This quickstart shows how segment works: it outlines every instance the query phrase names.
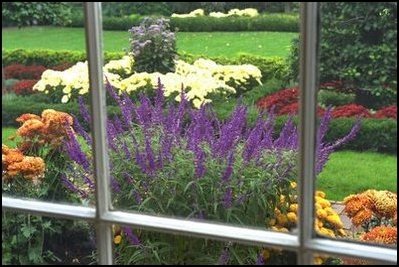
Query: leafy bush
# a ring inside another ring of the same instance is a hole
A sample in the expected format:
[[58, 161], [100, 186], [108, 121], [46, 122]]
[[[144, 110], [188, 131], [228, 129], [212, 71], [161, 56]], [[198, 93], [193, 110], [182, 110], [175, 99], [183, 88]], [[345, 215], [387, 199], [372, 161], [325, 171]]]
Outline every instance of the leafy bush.
[[[359, 132], [355, 140], [347, 144], [343, 145], [342, 149], [349, 149], [359, 151], [375, 151], [391, 153], [397, 153], [397, 124], [396, 120], [390, 119], [384, 119], [364, 118]], [[66, 104], [50, 104], [44, 99], [45, 95], [37, 94], [22, 97], [18, 96], [11, 99], [7, 99], [10, 94], [6, 94], [2, 101], [3, 112], [2, 117], [2, 126], [19, 126], [14, 119], [24, 113], [31, 113], [40, 114], [42, 110], [49, 108], [73, 114], [78, 117], [79, 121], [82, 121], [77, 103], [73, 102]], [[271, 88], [280, 88], [280, 85], [269, 85], [264, 88], [258, 88], [245, 93], [242, 102], [249, 106], [248, 111], [248, 125], [254, 125], [259, 112], [256, 108], [253, 107], [259, 95], [264, 95], [265, 92]], [[331, 121], [329, 130], [326, 136], [326, 141], [330, 142], [339, 138], [349, 131], [356, 118], [336, 118]], [[221, 120], [225, 120], [229, 117], [238, 100], [228, 100], [230, 101], [215, 102], [215, 112]], [[276, 133], [279, 133], [287, 119], [287, 116], [278, 116], [276, 119]], [[120, 115], [118, 108], [113, 106], [107, 106], [108, 112], [108, 116], [112, 117], [116, 115]], [[295, 117], [293, 122], [297, 123], [297, 118]]]
[[[3, 64], [6, 66], [12, 64], [22, 64], [26, 65], [39, 64], [55, 70], [59, 64], [76, 64], [77, 62], [86, 60], [86, 54], [82, 52], [70, 51], [37, 50], [31, 50], [17, 49], [15, 50], [2, 50]], [[264, 57], [247, 54], [240, 54], [237, 58], [219, 57], [209, 57], [201, 55], [194, 55], [186, 53], [179, 54], [179, 58], [185, 62], [192, 63], [199, 58], [208, 58], [219, 64], [228, 65], [232, 65], [251, 64], [256, 66], [261, 70], [262, 76], [262, 82], [273, 78], [279, 79], [286, 76], [287, 69], [284, 60], [279, 57]], [[119, 59], [123, 57], [125, 53], [119, 52], [109, 53], [105, 52], [104, 61], [107, 62], [111, 60]]]
[[[386, 86], [393, 88], [397, 88], [397, 4], [388, 2], [358, 3], [342, 2], [331, 2], [327, 3], [322, 3], [322, 18], [321, 37], [320, 78], [321, 82], [332, 80], [343, 80], [347, 87], [356, 88], [367, 88], [371, 91], [378, 90]], [[290, 58], [290, 66], [291, 72], [289, 76], [291, 79], [296, 80], [299, 72], [298, 54], [298, 40], [293, 42], [292, 52]], [[378, 99], [379, 95], [376, 92], [373, 99]]]
[[[56, 67], [62, 64], [75, 64], [80, 61], [86, 61], [86, 52], [68, 51], [64, 51], [46, 50], [42, 49], [34, 50], [16, 49], [14, 50], [2, 50], [2, 56], [3, 64], [6, 66], [13, 64], [21, 64], [26, 66], [31, 65], [40, 65], [44, 66], [48, 68]], [[125, 53], [111, 52], [104, 52], [104, 61], [107, 62], [113, 59], [119, 59], [123, 57]]]
[[69, 17], [71, 13], [69, 6], [62, 2], [2, 2], [2, 20], [3, 26], [16, 26], [21, 27], [21, 26], [44, 25], [65, 25], [69, 23]]
[[175, 63], [173, 62], [177, 59], [176, 42], [175, 33], [170, 31], [169, 20], [163, 19], [153, 19], [148, 17], [144, 19], [140, 26], [134, 27], [129, 31], [131, 35], [130, 40], [131, 47], [130, 50], [136, 63], [136, 72], [158, 72], [162, 73], [173, 72]]
[[[288, 32], [299, 32], [299, 19], [298, 15], [278, 14], [265, 14], [255, 17], [234, 17], [218, 18], [205, 16], [186, 18], [178, 18], [174, 17], [170, 18], [170, 23], [171, 29], [178, 29], [179, 32], [193, 32], [230, 31], [265, 31]], [[143, 17], [133, 16], [135, 17], [105, 17], [103, 20], [103, 30], [113, 30], [124, 31], [129, 29], [133, 26], [138, 26]], [[75, 17], [73, 22], [68, 26], [77, 27], [84, 27], [84, 22], [83, 17]]]
[[[227, 121], [218, 121], [209, 106], [204, 106], [199, 110], [193, 110], [188, 107], [184, 97], [178, 106], [166, 105], [160, 84], [154, 100], [143, 95], [137, 105], [133, 105], [126, 96], [119, 96], [110, 89], [110, 93], [120, 105], [122, 116], [110, 119], [107, 124], [108, 140], [112, 170], [110, 183], [113, 191], [113, 202], [117, 207], [151, 213], [170, 215], [186, 218], [204, 219], [246, 225], [254, 225], [264, 227], [266, 219], [274, 214], [276, 205], [281, 201], [279, 196], [291, 193], [291, 181], [296, 177], [297, 130], [291, 119], [287, 120], [278, 138], [273, 138], [274, 115], [270, 114], [266, 117], [260, 114], [254, 127], [246, 127], [247, 114], [245, 106], [238, 105]], [[157, 263], [172, 264], [175, 258], [166, 257], [171, 249], [178, 255], [182, 255], [179, 262], [183, 264], [191, 263], [193, 258], [209, 257], [212, 262], [217, 262], [223, 254], [225, 244], [212, 244], [210, 249], [205, 252], [201, 250], [203, 243], [194, 243], [190, 250], [199, 253], [194, 257], [186, 257], [185, 248], [179, 247], [181, 237], [176, 237], [176, 241], [169, 245], [167, 241], [156, 235], [147, 235], [142, 232], [124, 228], [117, 235], [114, 240], [118, 254], [138, 255], [144, 253], [147, 248], [141, 245], [153, 240], [162, 241], [153, 245], [159, 254]], [[89, 176], [93, 169], [90, 159], [90, 151], [83, 151], [72, 130], [64, 147], [70, 156], [71, 171], [64, 174], [62, 179], [67, 189], [79, 196], [84, 200], [92, 201], [93, 197], [92, 182]], [[328, 154], [343, 143], [352, 140], [360, 126], [357, 122], [346, 137], [331, 144], [321, 142], [330, 118], [327, 114], [321, 122], [317, 164], [319, 172], [328, 159]], [[74, 129], [88, 144], [93, 141], [75, 122]], [[148, 263], [146, 259], [131, 257], [128, 263]], [[251, 261], [255, 263], [257, 254], [251, 254]], [[161, 249], [166, 242], [166, 249]]]
[[[20, 125], [15, 121], [16, 118], [25, 113], [41, 114], [42, 111], [46, 109], [52, 109], [64, 112], [75, 115], [81, 120], [78, 103], [74, 102], [71, 102], [67, 104], [57, 104], [51, 103], [51, 100], [47, 98], [47, 96], [43, 94], [32, 94], [34, 95], [24, 96], [3, 97], [2, 102], [2, 126], [11, 126], [15, 127]], [[113, 116], [120, 113], [116, 107], [110, 106], [107, 107], [109, 116]], [[9, 96], [12, 94], [8, 94], [5, 96]]]
[[326, 106], [341, 106], [356, 102], [355, 101], [355, 94], [349, 94], [328, 90], [319, 90], [318, 93], [318, 101], [321, 105]]
[[[342, 149], [346, 149], [360, 151], [367, 151], [367, 150], [380, 152], [393, 153], [397, 154], [397, 121], [390, 119], [378, 119], [368, 118], [366, 119], [362, 119], [361, 129], [357, 135], [355, 140], [342, 146]], [[354, 118], [336, 118], [331, 121], [331, 125], [326, 136], [326, 141], [330, 142], [340, 136], [344, 135], [351, 127], [356, 119]]]

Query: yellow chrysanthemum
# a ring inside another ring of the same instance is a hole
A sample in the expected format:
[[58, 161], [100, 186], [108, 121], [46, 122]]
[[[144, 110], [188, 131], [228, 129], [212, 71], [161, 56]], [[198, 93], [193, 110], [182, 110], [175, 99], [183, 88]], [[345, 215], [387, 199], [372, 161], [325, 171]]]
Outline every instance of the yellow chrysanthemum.
[[327, 216], [326, 220], [333, 225], [334, 225], [335, 228], [340, 229], [338, 228], [343, 228], [343, 224], [338, 214], [333, 214], [335, 215], [331, 215]]
[[121, 235], [118, 235], [114, 237], [114, 243], [116, 244], [120, 244], [120, 243], [122, 239]]
[[294, 223], [297, 221], [297, 217], [296, 213], [292, 212], [288, 212], [287, 215], [288, 221]]

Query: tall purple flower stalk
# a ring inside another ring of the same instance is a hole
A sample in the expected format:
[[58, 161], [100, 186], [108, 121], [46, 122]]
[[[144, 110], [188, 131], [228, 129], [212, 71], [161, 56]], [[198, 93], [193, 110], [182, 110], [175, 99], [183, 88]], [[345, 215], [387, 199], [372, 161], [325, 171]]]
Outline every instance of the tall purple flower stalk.
[[130, 227], [122, 227], [122, 231], [126, 234], [127, 238], [131, 245], [132, 245], [136, 246], [141, 244], [141, 243], [138, 237], [135, 235]]
[[218, 261], [218, 265], [227, 265], [228, 262], [230, 258], [230, 253], [228, 248], [226, 247], [225, 247], [222, 252], [220, 256]]
[[[137, 171], [134, 175], [140, 177], [140, 185], [129, 191], [131, 195], [133, 203], [141, 204], [147, 192], [158, 179], [157, 174], [162, 174], [162, 170], [167, 170], [167, 175], [174, 176], [169, 164], [176, 159], [175, 155], [187, 157], [194, 168], [193, 179], [208, 178], [216, 172], [207, 170], [211, 166], [219, 166], [216, 181], [221, 191], [219, 200], [225, 208], [230, 208], [238, 203], [242, 203], [248, 199], [252, 192], [235, 190], [241, 188], [243, 168], [250, 166], [263, 168], [265, 172], [272, 173], [276, 181], [280, 182], [292, 176], [296, 166], [295, 161], [286, 163], [285, 152], [295, 152], [298, 148], [298, 132], [292, 116], [287, 120], [278, 137], [274, 138], [274, 128], [276, 117], [272, 109], [268, 114], [260, 114], [256, 121], [255, 125], [251, 127], [247, 125], [247, 108], [242, 105], [238, 105], [229, 118], [224, 121], [219, 121], [214, 112], [209, 106], [202, 106], [199, 110], [191, 109], [182, 89], [181, 96], [181, 102], [177, 105], [165, 105], [163, 86], [159, 79], [155, 99], [151, 99], [144, 95], [140, 95], [138, 105], [134, 104], [127, 94], [118, 95], [109, 83], [106, 90], [117, 102], [122, 112], [122, 117], [116, 117], [107, 121], [107, 138], [111, 154], [123, 155], [133, 164], [128, 169], [124, 169], [119, 175], [120, 167], [119, 162], [113, 166], [119, 166], [111, 169], [112, 180], [111, 181], [114, 191], [124, 190], [125, 185], [130, 186], [138, 182], [125, 178], [124, 173], [132, 170]], [[317, 136], [317, 173], [321, 172], [331, 153], [337, 148], [355, 137], [360, 128], [360, 121], [357, 121], [351, 131], [344, 137], [330, 144], [323, 142], [331, 116], [331, 110], [328, 109], [321, 121]], [[77, 141], [75, 134], [70, 131], [65, 146], [71, 160], [82, 166], [86, 173], [90, 171], [91, 164]], [[75, 127], [77, 134], [83, 136], [88, 143], [91, 139], [76, 120]], [[79, 99], [82, 116], [87, 121], [91, 121], [84, 103]], [[194, 203], [197, 205], [195, 186], [190, 187]], [[265, 153], [273, 153], [273, 162], [265, 161]], [[264, 182], [265, 191], [271, 183], [270, 179]], [[241, 169], [234, 169], [236, 165]], [[90, 181], [83, 182], [90, 185]], [[65, 182], [66, 186], [72, 186]], [[232, 194], [237, 192], [237, 196]]]

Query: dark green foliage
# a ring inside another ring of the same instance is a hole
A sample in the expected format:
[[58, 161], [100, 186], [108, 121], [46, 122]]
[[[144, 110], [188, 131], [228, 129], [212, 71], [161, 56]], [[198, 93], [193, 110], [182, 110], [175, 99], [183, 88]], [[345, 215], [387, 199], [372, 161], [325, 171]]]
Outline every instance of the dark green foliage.
[[328, 90], [320, 90], [318, 93], [318, 102], [322, 105], [327, 107], [328, 106], [340, 106], [348, 104], [354, 103], [355, 99], [355, 95], [353, 94], [342, 93], [334, 91]]
[[[37, 50], [31, 50], [18, 49], [14, 50], [2, 50], [3, 65], [6, 66], [15, 63], [26, 65], [33, 65], [31, 64], [43, 65], [47, 67], [52, 67], [64, 63], [70, 63], [74, 64], [80, 61], [84, 61], [86, 58], [86, 53], [82, 52], [70, 51]], [[186, 53], [181, 53], [179, 56], [180, 59], [189, 63], [193, 63], [197, 58], [208, 58], [220, 64], [252, 64], [258, 67], [262, 74], [262, 81], [270, 80], [272, 77], [279, 79], [286, 76], [287, 69], [284, 60], [279, 57], [264, 57], [247, 54], [241, 54], [238, 58], [218, 57], [210, 57], [199, 55], [194, 55]], [[122, 58], [125, 54], [121, 52], [105, 52], [104, 62], [106, 62], [110, 60]]]
[[63, 2], [2, 2], [2, 26], [15, 26], [22, 27], [20, 26], [43, 25], [65, 25], [70, 23], [70, 18], [71, 12], [70, 7]]
[[[223, 31], [233, 32], [238, 31], [265, 31], [288, 32], [299, 32], [299, 19], [298, 15], [282, 14], [264, 14], [256, 17], [238, 17], [216, 18], [207, 16], [188, 18], [176, 18], [172, 17], [170, 23], [172, 29], [178, 29], [179, 32], [200, 32]], [[143, 18], [142, 16], [132, 15], [134, 16], [118, 17], [103, 17], [103, 30], [128, 30], [133, 26], [137, 26]], [[76, 27], [84, 27], [84, 21], [83, 16], [74, 16], [69, 26]]]
[[[14, 50], [2, 50], [2, 57], [3, 65], [6, 66], [14, 63], [18, 64], [29, 65], [42, 65], [47, 67], [51, 67], [59, 65], [65, 63], [70, 63], [74, 64], [80, 61], [86, 61], [86, 52], [71, 51], [67, 51], [41, 50], [34, 50], [16, 49]], [[106, 62], [115, 59], [119, 59], [124, 56], [124, 53], [112, 52], [104, 52], [104, 61]]]
[[[391, 2], [355, 3], [341, 2], [322, 3], [321, 17], [320, 70], [320, 81], [344, 80], [346, 87], [355, 88], [366, 88], [375, 96], [374, 100], [380, 97], [382, 88], [397, 88], [397, 3]], [[296, 80], [299, 72], [298, 65], [298, 39], [293, 44], [290, 60], [290, 74], [288, 78]], [[369, 102], [366, 106], [373, 105]]]
[[162, 73], [173, 72], [175, 68], [175, 59], [177, 59], [176, 40], [175, 33], [170, 30], [169, 19], [157, 19], [146, 17], [137, 27], [133, 27], [129, 30], [130, 36], [129, 40], [130, 44], [130, 51], [132, 54], [135, 61], [135, 71], [140, 72], [147, 72], [149, 73], [158, 72]]
[[[78, 117], [80, 121], [85, 121], [81, 117], [78, 104], [75, 102], [71, 102], [67, 104], [57, 104], [49, 103], [49, 100], [44, 97], [43, 94], [36, 94], [28, 96], [18, 96], [6, 98], [3, 97], [2, 102], [2, 126], [11, 126], [18, 127], [21, 125], [15, 121], [17, 117], [25, 113], [31, 113], [35, 114], [40, 115], [44, 109], [52, 109], [69, 113], [74, 115]], [[120, 114], [120, 110], [115, 106], [107, 107], [109, 116], [116, 114]]]

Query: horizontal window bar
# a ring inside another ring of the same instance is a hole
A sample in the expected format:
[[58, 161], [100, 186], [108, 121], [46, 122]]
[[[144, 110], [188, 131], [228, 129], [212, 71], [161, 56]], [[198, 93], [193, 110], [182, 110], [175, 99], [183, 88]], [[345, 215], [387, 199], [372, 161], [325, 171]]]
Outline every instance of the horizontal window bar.
[[[299, 247], [298, 236], [282, 233], [217, 224], [213, 223], [197, 222], [146, 215], [130, 213], [118, 211], [111, 211], [104, 214], [100, 220], [110, 223], [130, 225], [142, 229], [147, 229], [174, 234], [182, 234], [225, 241], [231, 241], [243, 244], [272, 246], [281, 247], [288, 250], [297, 251]], [[314, 238], [305, 245], [307, 250], [317, 253], [324, 253], [373, 260], [389, 263], [397, 263], [397, 250], [366, 244], [358, 244], [349, 242], [319, 238]], [[95, 208], [77, 206], [66, 204], [50, 203], [41, 201], [11, 198], [2, 196], [2, 209], [31, 213], [39, 215], [72, 219], [95, 220]]]
[[237, 242], [242, 244], [255, 245], [264, 245], [282, 247], [289, 250], [296, 250], [299, 245], [297, 236], [285, 233], [267, 231], [265, 230], [255, 229], [224, 225], [212, 222], [202, 222], [168, 218], [154, 216], [116, 211], [109, 211], [102, 219], [108, 222], [127, 224], [141, 228], [151, 230], [159, 230], [173, 234], [186, 234], [203, 238], [208, 238], [216, 240]]
[[20, 199], [2, 196], [2, 209], [5, 209], [20, 212], [25, 212], [44, 216], [55, 217], [59, 217], [67, 219], [78, 219], [91, 220], [95, 219], [96, 213], [95, 208], [79, 206], [68, 204], [53, 203], [41, 201], [24, 199]]
[[305, 243], [306, 248], [315, 252], [325, 253], [342, 256], [354, 257], [359, 258], [379, 261], [392, 264], [397, 262], [397, 249], [377, 246], [373, 246], [370, 244], [359, 244], [346, 241], [331, 240], [322, 238], [314, 238], [306, 244]]

